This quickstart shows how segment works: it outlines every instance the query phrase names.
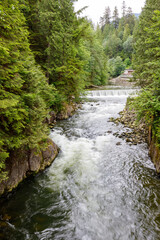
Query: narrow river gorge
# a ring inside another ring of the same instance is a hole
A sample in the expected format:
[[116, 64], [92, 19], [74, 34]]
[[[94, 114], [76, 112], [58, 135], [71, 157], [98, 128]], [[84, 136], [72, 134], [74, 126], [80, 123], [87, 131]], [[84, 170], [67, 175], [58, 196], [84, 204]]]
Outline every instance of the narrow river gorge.
[[121, 125], [117, 125], [108, 120], [112, 117], [118, 117], [118, 113], [125, 107], [126, 99], [133, 89], [124, 89], [114, 88], [114, 89], [90, 91], [86, 100], [82, 106], [73, 117], [57, 123], [50, 136], [61, 149], [60, 153], [50, 168], [35, 178], [27, 180], [23, 185], [21, 185], [14, 195], [0, 207], [1, 213], [9, 219], [0, 228], [0, 239], [11, 240], [110, 240], [160, 240], [160, 180], [148, 155], [147, 145], [145, 143], [136, 145], [132, 145], [114, 135], [117, 133], [130, 130]]

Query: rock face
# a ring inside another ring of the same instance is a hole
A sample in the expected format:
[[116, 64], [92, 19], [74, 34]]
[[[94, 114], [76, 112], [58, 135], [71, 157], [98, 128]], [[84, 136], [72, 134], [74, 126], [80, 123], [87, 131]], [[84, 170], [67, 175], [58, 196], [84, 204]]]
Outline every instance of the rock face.
[[125, 87], [129, 86], [130, 87], [134, 86], [135, 83], [131, 81], [133, 80], [129, 78], [125, 78], [121, 76], [114, 78], [109, 80], [109, 83], [113, 85], [120, 86], [124, 86]]
[[149, 131], [149, 140], [148, 138], [149, 146], [149, 154], [156, 169], [157, 173], [160, 173], [160, 150], [156, 143], [157, 142], [155, 138], [154, 139], [152, 133], [152, 129], [150, 126]]
[[119, 113], [120, 115], [120, 117], [115, 119], [113, 118], [109, 119], [116, 124], [120, 124], [119, 123], [123, 124], [126, 128], [130, 128], [128, 129], [124, 129], [124, 131], [120, 133], [117, 133], [119, 132], [112, 134], [114, 135], [125, 140], [131, 145], [131, 144], [136, 145], [145, 142], [147, 142], [148, 134], [148, 128], [145, 123], [144, 120], [141, 120], [138, 124], [136, 121], [136, 114], [134, 110], [135, 109], [128, 109], [130, 108], [126, 105], [125, 109], [121, 112]]
[[117, 133], [113, 135], [115, 135], [119, 137], [124, 139], [131, 144], [137, 144], [141, 143], [146, 142], [148, 143], [149, 151], [149, 155], [156, 169], [156, 173], [160, 173], [160, 149], [157, 143], [157, 141], [155, 137], [153, 136], [152, 131], [152, 127], [150, 126], [146, 126], [145, 121], [141, 120], [137, 126], [136, 121], [136, 115], [134, 109], [130, 110], [126, 104], [126, 108], [120, 113], [120, 118], [114, 119], [112, 119], [110, 120], [117, 124], [121, 123], [126, 127], [132, 128], [130, 132], [124, 132], [120, 134]]
[[[24, 180], [24, 179], [30, 175], [33, 175], [43, 170], [51, 164], [58, 154], [59, 150], [57, 146], [51, 139], [47, 139], [47, 141], [44, 145], [40, 144], [40, 148], [36, 149], [29, 149], [23, 148], [19, 149], [14, 152], [10, 153], [10, 156], [6, 162], [6, 171], [8, 172], [8, 176], [7, 180], [0, 183], [0, 195], [11, 191], [18, 186], [18, 184]], [[61, 120], [66, 119], [74, 114], [75, 110], [80, 106], [72, 102], [69, 104], [65, 103], [62, 110], [58, 113], [51, 111], [45, 121], [45, 123], [48, 123], [52, 128], [56, 122], [56, 120]]]
[[57, 114], [57, 120], [60, 120], [67, 119], [67, 118], [72, 116], [77, 107], [75, 104], [71, 104], [73, 105], [67, 105], [65, 106], [65, 110], [60, 112], [60, 113]]
[[75, 110], [77, 110], [79, 106], [79, 105], [75, 103], [71, 103], [69, 104], [65, 103], [62, 110], [61, 111], [57, 113], [53, 111], [50, 112], [48, 117], [46, 118], [46, 122], [50, 125], [54, 124], [53, 125], [56, 123], [56, 120], [62, 120], [66, 119], [70, 117], [74, 114]]
[[58, 154], [59, 150], [57, 146], [51, 139], [47, 139], [47, 140], [44, 145], [40, 144], [40, 149], [34, 148], [36, 149], [24, 149], [26, 148], [16, 150], [16, 151], [10, 154], [10, 158], [7, 160], [6, 165], [6, 170], [8, 173], [8, 178], [7, 180], [0, 183], [0, 194], [1, 196], [4, 192], [8, 192], [12, 190], [16, 187], [17, 187], [20, 182], [24, 180], [27, 176], [32, 175], [39, 172], [40, 171], [44, 170], [47, 166], [51, 165], [51, 164]]

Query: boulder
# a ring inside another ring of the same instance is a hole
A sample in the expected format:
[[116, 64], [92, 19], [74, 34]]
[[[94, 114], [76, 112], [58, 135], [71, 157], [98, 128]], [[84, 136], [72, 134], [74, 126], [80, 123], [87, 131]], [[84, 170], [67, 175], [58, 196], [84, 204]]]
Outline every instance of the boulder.
[[30, 149], [24, 148], [26, 147], [17, 150], [13, 152], [11, 152], [10, 156], [6, 162], [6, 167], [5, 171], [9, 172], [8, 173], [7, 180], [4, 181], [0, 183], [0, 195], [1, 195], [5, 192], [9, 192], [11, 191], [18, 186], [18, 184], [24, 180], [27, 176], [35, 174], [43, 170], [51, 164], [58, 154], [59, 150], [58, 146], [50, 139], [46, 139], [48, 140], [44, 143], [40, 143], [38, 148]]

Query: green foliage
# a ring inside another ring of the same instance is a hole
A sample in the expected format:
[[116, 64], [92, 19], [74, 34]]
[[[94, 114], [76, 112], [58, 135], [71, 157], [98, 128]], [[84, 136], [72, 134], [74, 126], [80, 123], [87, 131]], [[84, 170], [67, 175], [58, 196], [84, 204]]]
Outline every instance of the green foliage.
[[158, 142], [160, 145], [160, 117], [159, 119], [160, 111], [160, 88], [155, 90], [153, 86], [154, 85], [151, 85], [141, 91], [138, 97], [134, 100], [134, 104], [133, 105], [137, 113], [137, 119], [139, 120], [143, 118], [147, 124], [152, 126], [152, 131]]
[[123, 42], [125, 42], [129, 36], [130, 34], [130, 29], [128, 24], [126, 24], [124, 29], [123, 36]]
[[[117, 76], [124, 70], [124, 66], [129, 67], [127, 66], [131, 66], [132, 62], [133, 44], [133, 34], [135, 26], [137, 26], [137, 21], [138, 21], [134, 15], [133, 16], [132, 10], [129, 6], [128, 10], [126, 7], [125, 1], [123, 1], [122, 6], [122, 16], [120, 19], [118, 16], [118, 12], [117, 7], [115, 7], [112, 18], [114, 18], [112, 22], [108, 21], [104, 21], [110, 14], [107, 8], [101, 20], [103, 20], [101, 23], [102, 37], [103, 45], [106, 56], [109, 60], [108, 65], [110, 69], [109, 68], [110, 77]], [[113, 65], [116, 64], [116, 66]]]
[[[1, 19], [0, 26], [1, 35], [0, 42], [0, 103], [0, 171], [5, 167], [5, 159], [9, 156], [9, 152], [25, 145], [34, 147], [41, 139], [46, 138], [49, 129], [41, 122], [43, 122], [48, 111], [47, 107], [49, 107], [54, 101], [54, 97], [53, 88], [47, 84], [46, 78], [38, 66], [36, 66], [34, 59], [29, 47], [28, 38], [29, 35], [26, 26], [25, 19], [19, 8], [19, 2], [16, 0], [8, 0], [0, 4], [0, 15]], [[5, 174], [0, 173], [0, 179], [4, 178]]]
[[109, 72], [112, 77], [116, 77], [120, 75], [125, 69], [126, 66], [125, 65], [123, 62], [122, 58], [118, 56], [115, 58], [109, 59], [108, 63], [109, 65]]
[[101, 34], [100, 36], [99, 27], [95, 32], [91, 26], [90, 27], [87, 33], [88, 35], [86, 39], [82, 43], [83, 48], [83, 52], [81, 53], [81, 57], [85, 60], [83, 61], [87, 60], [85, 63], [85, 70], [87, 82], [86, 83], [87, 86], [92, 85], [105, 85], [108, 79], [108, 73], [107, 71], [108, 69], [106, 56], [105, 56], [102, 44]]
[[125, 58], [127, 58], [131, 59], [133, 51], [133, 36], [128, 36], [127, 40], [123, 43], [124, 54]]
[[127, 69], [130, 65], [131, 67], [131, 60], [128, 58], [127, 57], [124, 61], [124, 63]]
[[119, 54], [122, 50], [122, 41], [118, 36], [117, 38], [116, 34], [111, 34], [106, 40], [104, 44], [105, 48], [105, 52], [108, 57], [110, 58], [118, 56]]
[[8, 157], [9, 155], [10, 154], [6, 152], [3, 148], [4, 143], [2, 142], [4, 141], [0, 140], [0, 183], [4, 180], [6, 179], [7, 173], [8, 172], [4, 171], [5, 167], [5, 161]]
[[[135, 45], [134, 65], [135, 69], [135, 76], [139, 85], [143, 87], [142, 91], [135, 101], [135, 106], [139, 119], [143, 117], [148, 124], [152, 126], [154, 136], [156, 137], [158, 144], [160, 144], [160, 94], [160, 36], [160, 10], [153, 11], [159, 8], [158, 1], [150, 1], [148, 0], [142, 13], [140, 20], [139, 26], [135, 34], [135, 39], [137, 39], [137, 43]], [[152, 18], [148, 19], [148, 16], [152, 16]]]
[[102, 44], [102, 35], [100, 29], [94, 30], [91, 25], [86, 19], [78, 17], [74, 10], [73, 5], [74, 1], [68, 0], [9, 0], [5, 1], [0, 1], [0, 30], [1, 34], [0, 39], [0, 135], [0, 179], [4, 179], [6, 175], [3, 171], [5, 167], [5, 162], [11, 152], [23, 146], [32, 147], [36, 146], [38, 142], [46, 138], [48, 133], [48, 127], [44, 124], [46, 116], [52, 107], [56, 113], [62, 109], [65, 102], [78, 101], [79, 97], [85, 86], [92, 84], [100, 85], [105, 84], [108, 76], [107, 69], [107, 61]]
[[119, 24], [119, 15], [117, 6], [115, 6], [113, 13], [113, 18], [112, 16], [113, 20], [113, 24], [115, 29], [117, 29]]
[[[155, 64], [153, 67], [153, 61], [155, 61], [156, 57], [153, 52], [154, 46], [158, 48], [158, 36], [155, 35], [159, 33], [155, 26], [153, 26], [155, 21], [153, 17], [154, 15], [154, 11], [156, 10], [160, 10], [160, 6], [159, 1], [155, 0], [148, 0], [143, 10], [141, 16], [140, 14], [139, 24], [136, 29], [134, 36], [134, 50], [135, 52], [133, 60], [133, 65], [135, 69], [135, 71], [134, 75], [138, 85], [142, 86], [142, 87], [147, 85], [151, 83], [152, 81], [153, 76], [154, 72], [156, 72], [158, 68], [157, 68]], [[156, 40], [156, 42], [149, 42], [153, 36]], [[151, 26], [152, 30], [150, 31], [148, 30]], [[158, 51], [156, 51], [156, 54], [158, 54]], [[155, 34], [155, 29], [157, 33]], [[147, 51], [152, 51], [152, 53]]]
[[31, 37], [30, 36], [31, 47], [34, 52], [36, 61], [40, 64], [49, 80], [49, 83], [54, 85], [58, 91], [56, 97], [58, 93], [59, 95], [58, 99], [62, 98], [61, 102], [65, 101], [69, 101], [74, 96], [76, 100], [79, 96], [85, 85], [83, 75], [84, 77], [84, 62], [79, 56], [78, 50], [80, 46], [80, 42], [82, 37], [86, 34], [86, 30], [89, 25], [82, 19], [77, 17], [74, 11], [73, 5], [73, 1], [68, 0], [62, 1], [55, 0], [55, 1], [48, 0], [44, 0], [40, 1], [36, 0], [35, 3], [29, 2], [30, 12], [30, 16], [26, 15], [29, 28], [30, 29]]

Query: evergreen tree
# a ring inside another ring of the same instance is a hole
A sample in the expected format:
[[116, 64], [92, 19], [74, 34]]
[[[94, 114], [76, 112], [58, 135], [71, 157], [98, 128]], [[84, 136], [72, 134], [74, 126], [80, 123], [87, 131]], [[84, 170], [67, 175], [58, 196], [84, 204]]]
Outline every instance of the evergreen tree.
[[100, 25], [102, 30], [102, 32], [105, 26], [105, 21], [104, 17], [100, 17]]
[[111, 16], [111, 11], [109, 7], [107, 7], [106, 9], [105, 7], [104, 18], [104, 23], [106, 24], [110, 24]]
[[87, 32], [87, 36], [84, 39], [82, 43], [81, 50], [81, 57], [85, 62], [84, 69], [86, 82], [86, 86], [97, 85], [105, 85], [108, 79], [108, 74], [107, 61], [102, 44], [102, 35], [101, 35], [99, 27], [97, 27], [96, 31], [94, 30], [92, 26], [91, 25]]
[[121, 18], [119, 22], [119, 25], [117, 30], [118, 36], [121, 40], [123, 40], [124, 30], [125, 26], [124, 22], [124, 18]]
[[113, 34], [109, 36], [107, 40], [105, 42], [104, 48], [106, 55], [110, 58], [116, 57], [117, 56], [121, 53], [123, 45], [122, 47], [122, 41], [118, 36], [117, 38], [116, 33], [113, 33]]
[[123, 1], [122, 6], [122, 17], [124, 18], [126, 14], [126, 5], [125, 1]]
[[[111, 24], [105, 24], [104, 22], [104, 26], [102, 30], [103, 46], [106, 56], [109, 60], [108, 61], [109, 65], [113, 70], [113, 65], [115, 64], [118, 66], [122, 65], [122, 69], [123, 69], [125, 65], [126, 67], [130, 66], [132, 61], [133, 45], [133, 32], [135, 27], [137, 23], [137, 21], [135, 17], [132, 12], [132, 9], [129, 7], [127, 11], [125, 1], [123, 1], [122, 6], [122, 15], [123, 15], [120, 19], [118, 16], [118, 10], [116, 6], [113, 13], [113, 21], [109, 23]], [[116, 75], [117, 77], [117, 72], [119, 73], [122, 71], [118, 71], [114, 74], [111, 74], [116, 71], [109, 70], [111, 76]], [[104, 17], [103, 15], [103, 19], [104, 21]]]
[[116, 29], [118, 28], [119, 21], [119, 17], [118, 8], [115, 6], [113, 14], [113, 18], [112, 16], [113, 20], [113, 24]]
[[156, 10], [160, 10], [159, 0], [147, 0], [145, 6], [139, 19], [139, 24], [135, 33], [134, 38], [134, 49], [135, 47], [134, 61], [135, 75], [134, 75], [137, 80], [137, 82], [140, 86], [144, 86], [151, 82], [152, 82], [152, 73], [150, 69], [149, 63], [151, 59], [151, 56], [148, 57], [147, 53], [148, 49], [150, 46], [148, 42], [146, 42], [149, 33], [145, 29], [148, 28], [152, 25], [153, 21], [154, 11]]
[[[35, 55], [37, 61], [45, 71], [47, 78], [49, 78], [49, 83], [54, 85], [58, 91], [59, 96], [61, 97], [62, 101], [66, 100], [68, 101], [74, 96], [76, 100], [84, 86], [83, 71], [83, 67], [84, 63], [80, 59], [78, 54], [78, 50], [80, 42], [81, 37], [85, 34], [88, 23], [84, 23], [83, 19], [77, 17], [74, 12], [73, 1], [69, 0], [57, 0], [53, 1], [49, 0], [43, 0], [41, 1], [37, 1], [35, 8], [38, 9], [37, 12], [32, 10], [30, 14], [33, 23], [34, 18], [38, 19], [36, 20], [33, 26], [33, 33], [31, 30], [31, 46], [34, 51]], [[38, 35], [39, 39], [37, 42], [38, 47], [34, 45]], [[31, 3], [29, 8], [32, 9]], [[32, 12], [34, 13], [32, 16]]]
[[133, 13], [132, 10], [131, 6], [130, 8], [129, 6], [125, 17], [125, 25], [128, 24], [130, 31], [131, 34], [133, 34], [134, 27], [136, 22], [136, 18]]
[[39, 68], [35, 64], [33, 56], [29, 48], [28, 37], [28, 32], [25, 26], [25, 19], [19, 8], [19, 2], [16, 0], [9, 0], [7, 1], [0, 2], [0, 16], [1, 20], [0, 25], [0, 30], [1, 34], [0, 41], [0, 71], [1, 75], [0, 82], [0, 153], [0, 170], [5, 167], [5, 159], [9, 156], [9, 152], [14, 150], [22, 146], [35, 146], [40, 141], [45, 138], [48, 132], [48, 128], [42, 123], [44, 120], [48, 111], [47, 109], [46, 102], [48, 102], [48, 107], [52, 102], [51, 91], [53, 90], [47, 84], [45, 77]]
[[111, 11], [109, 7], [107, 7], [107, 9], [106, 7], [103, 15], [104, 16], [100, 18], [100, 25], [103, 32], [105, 26], [109, 24], [110, 24], [111, 20]]
[[123, 43], [123, 47], [125, 56], [125, 59], [129, 58], [130, 60], [132, 58], [133, 48], [133, 36], [129, 35], [131, 36], [128, 36], [127, 40]]
[[155, 137], [158, 144], [160, 146], [160, 94], [160, 34], [160, 6], [158, 0], [147, 0], [139, 20], [139, 24], [136, 30], [134, 38], [135, 43], [134, 48], [135, 46], [134, 62], [135, 74], [134, 76], [136, 80], [138, 85], [142, 87], [139, 95], [134, 102], [134, 106], [137, 111], [138, 119], [145, 118], [146, 123], [152, 126], [153, 137]]
[[126, 24], [124, 29], [123, 36], [123, 42], [125, 42], [129, 36], [130, 34], [130, 29], [128, 24]]
[[126, 15], [128, 16], [126, 17], [129, 17], [133, 15], [132, 8], [130, 7], [128, 7]]
[[123, 62], [122, 58], [119, 56], [118, 56], [115, 58], [109, 59], [108, 63], [109, 71], [111, 77], [116, 77], [120, 75], [125, 68], [125, 64]]

